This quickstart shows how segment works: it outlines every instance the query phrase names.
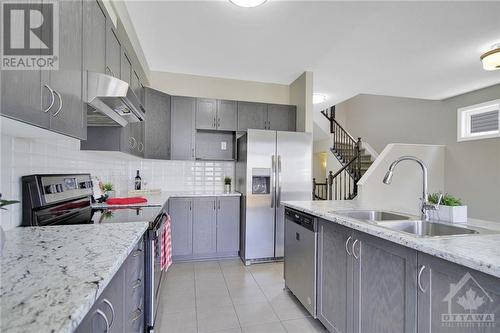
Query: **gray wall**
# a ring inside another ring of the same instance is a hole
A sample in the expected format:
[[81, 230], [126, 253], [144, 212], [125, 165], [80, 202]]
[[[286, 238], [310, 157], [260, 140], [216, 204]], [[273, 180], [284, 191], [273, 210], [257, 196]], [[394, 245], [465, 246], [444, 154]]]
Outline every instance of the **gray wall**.
[[445, 191], [462, 198], [468, 206], [470, 217], [500, 222], [500, 138], [489, 139], [457, 143], [457, 108], [500, 98], [500, 85], [493, 86], [440, 101], [369, 95], [358, 95], [338, 105], [337, 112], [339, 120], [353, 136], [360, 137], [380, 153], [388, 143], [406, 143], [439, 144], [446, 145], [445, 170]]

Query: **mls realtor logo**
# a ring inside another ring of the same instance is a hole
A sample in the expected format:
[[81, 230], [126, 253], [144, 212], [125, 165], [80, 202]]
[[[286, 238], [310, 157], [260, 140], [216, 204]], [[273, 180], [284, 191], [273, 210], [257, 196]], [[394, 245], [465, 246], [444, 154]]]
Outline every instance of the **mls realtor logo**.
[[58, 3], [54, 1], [39, 1], [2, 1], [1, 8], [1, 60], [0, 69], [5, 70], [58, 70], [59, 37], [59, 10]]
[[[491, 327], [495, 327], [495, 317], [494, 313], [487, 313], [481, 309], [492, 309], [491, 304], [493, 300], [488, 294], [474, 278], [468, 271], [457, 284], [450, 284], [450, 288], [449, 292], [442, 301], [448, 303], [448, 313], [441, 314], [441, 325], [444, 327], [478, 328]], [[454, 304], [455, 308], [460, 311], [454, 311]]]

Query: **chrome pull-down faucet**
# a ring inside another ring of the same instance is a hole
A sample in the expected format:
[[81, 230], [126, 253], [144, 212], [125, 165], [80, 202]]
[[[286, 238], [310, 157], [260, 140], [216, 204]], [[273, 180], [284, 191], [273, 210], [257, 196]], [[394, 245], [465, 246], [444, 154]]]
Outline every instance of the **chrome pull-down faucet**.
[[402, 156], [392, 162], [388, 170], [383, 179], [383, 183], [390, 184], [392, 180], [393, 172], [397, 164], [398, 164], [402, 161], [413, 161], [419, 164], [422, 170], [423, 177], [422, 190], [421, 218], [421, 219], [425, 221], [429, 221], [429, 210], [434, 210], [437, 208], [428, 202], [428, 175], [427, 168], [423, 161], [413, 156]]

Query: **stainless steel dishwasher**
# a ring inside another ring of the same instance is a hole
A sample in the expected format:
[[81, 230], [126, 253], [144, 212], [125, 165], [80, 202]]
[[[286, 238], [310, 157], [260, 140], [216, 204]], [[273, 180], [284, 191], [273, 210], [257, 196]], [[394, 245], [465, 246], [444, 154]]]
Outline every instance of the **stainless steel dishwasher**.
[[284, 256], [284, 271], [285, 285], [296, 297], [315, 319], [316, 317], [316, 269], [317, 247], [317, 219], [313, 216], [289, 208], [285, 208], [285, 233]]

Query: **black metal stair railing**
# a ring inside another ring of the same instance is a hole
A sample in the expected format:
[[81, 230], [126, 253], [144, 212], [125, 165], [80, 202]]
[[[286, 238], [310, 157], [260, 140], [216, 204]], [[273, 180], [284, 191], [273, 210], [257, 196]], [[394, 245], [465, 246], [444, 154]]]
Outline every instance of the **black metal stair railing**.
[[[335, 106], [332, 107], [320, 112], [330, 121], [330, 131], [332, 135], [332, 146], [330, 150], [341, 164], [343, 167], [334, 174], [330, 171], [329, 175], [325, 183], [318, 184], [313, 179], [313, 198], [316, 200], [350, 200], [357, 196], [358, 190], [357, 183], [362, 176], [361, 167], [361, 138], [355, 139], [334, 119], [335, 111]], [[323, 186], [325, 189], [323, 192]]]

